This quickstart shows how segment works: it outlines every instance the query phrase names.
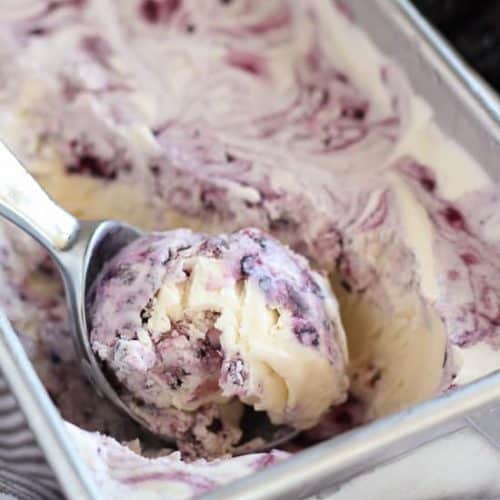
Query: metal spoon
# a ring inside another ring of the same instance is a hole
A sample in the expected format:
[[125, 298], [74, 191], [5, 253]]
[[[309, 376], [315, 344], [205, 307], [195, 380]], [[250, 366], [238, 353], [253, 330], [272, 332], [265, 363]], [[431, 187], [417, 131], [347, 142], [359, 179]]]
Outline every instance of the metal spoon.
[[[116, 221], [81, 221], [71, 215], [60, 207], [49, 197], [9, 150], [0, 141], [0, 165], [2, 176], [0, 183], [0, 214], [37, 240], [47, 250], [54, 260], [62, 276], [72, 325], [73, 338], [83, 371], [98, 393], [147, 429], [148, 424], [123, 403], [116, 391], [104, 375], [100, 363], [93, 353], [89, 339], [89, 328], [90, 324], [86, 309], [86, 294], [105, 262], [111, 258], [124, 246], [143, 234], [139, 229]], [[251, 417], [242, 420], [244, 440], [238, 447], [235, 454], [272, 448], [290, 439], [297, 433], [294, 429], [284, 426], [274, 426], [263, 412], [250, 412]], [[169, 436], [160, 436], [165, 439]]]

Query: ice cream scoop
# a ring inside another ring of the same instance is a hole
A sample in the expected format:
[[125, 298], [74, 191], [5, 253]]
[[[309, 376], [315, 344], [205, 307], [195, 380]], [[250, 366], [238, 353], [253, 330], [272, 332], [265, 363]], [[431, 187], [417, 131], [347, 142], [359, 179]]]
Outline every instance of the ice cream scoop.
[[[345, 338], [336, 300], [327, 280], [311, 268], [305, 259], [260, 230], [249, 229], [213, 236], [180, 229], [141, 236], [122, 249], [102, 270], [90, 295], [91, 340], [93, 349], [115, 376], [123, 389], [122, 398], [146, 419], [155, 432], [175, 437], [179, 447], [187, 453], [205, 456], [233, 453], [241, 438], [240, 423], [244, 405], [267, 414], [273, 424], [305, 429], [314, 426], [331, 406], [346, 400], [347, 384], [346, 368], [347, 354]], [[202, 423], [193, 417], [201, 414], [207, 416]]]
[[[3, 177], [0, 186], [0, 214], [37, 240], [47, 250], [54, 260], [63, 278], [73, 329], [73, 337], [83, 370], [99, 393], [146, 428], [151, 429], [149, 422], [138, 412], [124, 403], [105, 375], [91, 348], [88, 333], [85, 299], [88, 290], [106, 262], [114, 256], [122, 247], [141, 236], [141, 231], [128, 225], [113, 221], [81, 221], [69, 214], [52, 201], [4, 144], [0, 142], [0, 163], [2, 167]], [[258, 443], [266, 447], [288, 440], [297, 431], [286, 426], [274, 426], [267, 421], [259, 421], [260, 425], [254, 426], [251, 437], [266, 436]]]
[[106, 261], [110, 258], [124, 245], [142, 234], [139, 230], [130, 226], [112, 221], [80, 221], [68, 213], [52, 201], [4, 144], [0, 142], [0, 163], [2, 167], [3, 177], [0, 186], [0, 214], [37, 240], [51, 255], [59, 270], [63, 279], [73, 328], [73, 339], [84, 371], [98, 392], [136, 420], [144, 424], [141, 419], [125, 406], [102, 372], [100, 367], [91, 350], [88, 335], [85, 302], [86, 291]]

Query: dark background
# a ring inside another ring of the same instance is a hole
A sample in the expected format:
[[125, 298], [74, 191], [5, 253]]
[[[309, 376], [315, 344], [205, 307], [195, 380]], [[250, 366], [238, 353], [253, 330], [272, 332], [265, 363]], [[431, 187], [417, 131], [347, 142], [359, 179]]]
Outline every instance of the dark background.
[[415, 5], [455, 47], [462, 55], [468, 63], [474, 67], [488, 82], [500, 92], [500, 0], [412, 0]]

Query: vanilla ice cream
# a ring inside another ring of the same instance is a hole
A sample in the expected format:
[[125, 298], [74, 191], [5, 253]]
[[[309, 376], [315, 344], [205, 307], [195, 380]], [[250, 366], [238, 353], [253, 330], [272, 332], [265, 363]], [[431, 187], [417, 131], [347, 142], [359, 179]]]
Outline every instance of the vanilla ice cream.
[[[242, 410], [234, 405], [235, 401], [266, 412], [274, 424], [285, 424], [300, 430], [315, 426], [329, 408], [344, 401], [347, 393], [347, 347], [336, 301], [327, 280], [309, 267], [307, 261], [259, 230], [246, 229], [227, 235], [209, 236], [185, 230], [156, 233], [139, 238], [119, 252], [106, 266], [96, 282], [91, 297], [92, 345], [98, 356], [126, 389], [125, 400], [146, 419], [155, 432], [176, 438], [181, 450], [206, 456], [230, 452], [242, 436], [237, 427]], [[199, 423], [200, 413], [207, 415], [205, 430]], [[193, 421], [182, 427], [179, 422]]]

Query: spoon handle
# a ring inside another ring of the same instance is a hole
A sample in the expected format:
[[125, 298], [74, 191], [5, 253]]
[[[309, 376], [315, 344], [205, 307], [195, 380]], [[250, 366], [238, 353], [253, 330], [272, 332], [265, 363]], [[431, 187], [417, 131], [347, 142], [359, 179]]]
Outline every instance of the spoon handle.
[[64, 250], [70, 246], [79, 231], [79, 221], [57, 205], [43, 190], [35, 180], [24, 168], [16, 158], [2, 142], [0, 142], [0, 170], [1, 174], [0, 187], [0, 214], [31, 235], [49, 250]]

